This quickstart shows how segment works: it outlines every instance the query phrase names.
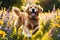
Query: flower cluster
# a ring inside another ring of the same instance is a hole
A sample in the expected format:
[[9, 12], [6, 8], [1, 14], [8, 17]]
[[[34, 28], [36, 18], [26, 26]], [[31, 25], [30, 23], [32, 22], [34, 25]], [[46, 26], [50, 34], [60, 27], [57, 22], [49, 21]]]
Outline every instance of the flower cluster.
[[[16, 27], [14, 25], [15, 20], [18, 19], [12, 14], [13, 13], [8, 10], [6, 11], [1, 12], [3, 11], [0, 12], [4, 14], [2, 15], [0, 15], [0, 37], [6, 38], [6, 40], [59, 40], [60, 36], [60, 17], [59, 13], [55, 12], [57, 13], [54, 12], [55, 15], [50, 15], [50, 12], [48, 15], [48, 12], [44, 14], [41, 14], [42, 17], [40, 17], [40, 21], [38, 22], [40, 22], [39, 27], [40, 27], [38, 32], [36, 34], [32, 35], [32, 38], [29, 38], [24, 35], [20, 34], [22, 33], [22, 29], [19, 28], [18, 33], [17, 35], [16, 32], [17, 34], [16, 29]], [[51, 16], [52, 16], [52, 17], [51, 18]], [[53, 18], [53, 16], [54, 16], [54, 17]], [[32, 30], [31, 29], [31, 31], [32, 31]]]

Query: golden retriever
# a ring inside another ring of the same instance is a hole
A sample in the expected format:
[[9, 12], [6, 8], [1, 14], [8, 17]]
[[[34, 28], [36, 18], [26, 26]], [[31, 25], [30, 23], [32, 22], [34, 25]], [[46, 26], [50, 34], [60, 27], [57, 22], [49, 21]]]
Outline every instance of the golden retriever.
[[26, 13], [19, 12], [21, 11], [17, 8], [15, 8], [13, 9], [15, 13], [18, 17], [17, 24], [16, 22], [17, 32], [20, 26], [21, 27], [22, 24], [23, 26], [23, 31], [25, 31], [25, 33], [29, 36], [27, 37], [31, 37], [30, 30], [32, 30], [32, 34], [35, 34], [39, 29], [39, 13], [43, 11], [43, 8], [38, 5], [33, 4], [29, 5], [26, 9]]

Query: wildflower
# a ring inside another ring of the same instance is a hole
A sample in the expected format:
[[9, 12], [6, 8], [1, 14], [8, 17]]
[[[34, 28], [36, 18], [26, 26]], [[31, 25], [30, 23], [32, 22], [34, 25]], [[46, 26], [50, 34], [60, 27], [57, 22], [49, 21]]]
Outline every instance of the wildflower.
[[59, 19], [60, 17], [60, 16], [56, 16], [55, 20], [56, 19]]
[[4, 36], [5, 38], [6, 34], [4, 31], [0, 30], [0, 34], [3, 38]]
[[54, 21], [55, 20], [51, 20], [52, 24]]
[[55, 24], [52, 26], [57, 27], [59, 27], [60, 25], [59, 24]]
[[54, 29], [52, 29], [50, 34], [53, 34], [54, 33]]
[[4, 22], [2, 21], [4, 20], [0, 20], [0, 23], [2, 26]]

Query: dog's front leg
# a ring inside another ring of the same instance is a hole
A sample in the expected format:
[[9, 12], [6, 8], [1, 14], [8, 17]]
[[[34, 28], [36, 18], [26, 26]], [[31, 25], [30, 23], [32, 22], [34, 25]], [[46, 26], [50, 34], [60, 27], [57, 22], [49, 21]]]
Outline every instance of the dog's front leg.
[[27, 35], [27, 37], [32, 37], [32, 35], [31, 35], [28, 27], [24, 27], [24, 31]]
[[32, 35], [34, 35], [39, 29], [38, 25], [32, 32]]

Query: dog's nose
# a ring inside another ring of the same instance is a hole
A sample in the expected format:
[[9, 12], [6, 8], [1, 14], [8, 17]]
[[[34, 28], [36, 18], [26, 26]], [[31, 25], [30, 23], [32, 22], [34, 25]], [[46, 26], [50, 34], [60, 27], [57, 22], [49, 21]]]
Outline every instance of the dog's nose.
[[35, 11], [35, 9], [32, 9], [32, 13], [36, 12]]

